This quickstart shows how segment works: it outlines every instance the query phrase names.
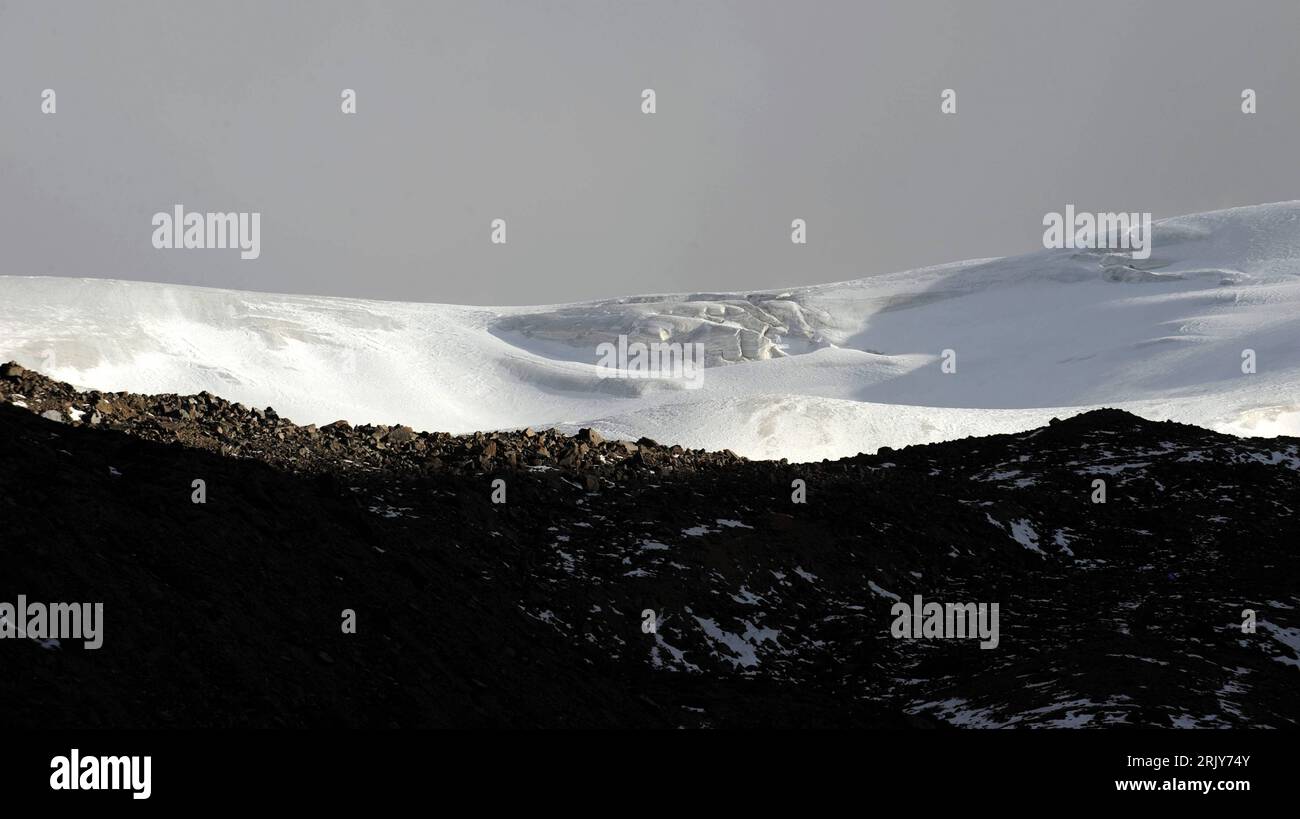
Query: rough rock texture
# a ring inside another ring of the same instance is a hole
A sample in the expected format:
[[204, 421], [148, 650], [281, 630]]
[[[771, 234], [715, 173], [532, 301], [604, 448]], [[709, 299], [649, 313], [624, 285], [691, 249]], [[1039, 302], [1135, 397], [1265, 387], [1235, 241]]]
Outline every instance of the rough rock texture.
[[644, 438], [637, 442], [608, 442], [589, 428], [569, 437], [555, 430], [478, 433], [458, 436], [443, 433], [416, 432], [407, 426], [352, 426], [342, 419], [318, 429], [315, 425], [299, 426], [277, 415], [273, 408], [248, 408], [205, 392], [191, 396], [82, 392], [10, 362], [0, 373], [0, 401], [22, 406], [51, 419], [126, 432], [144, 440], [174, 442], [232, 457], [259, 460], [296, 473], [344, 472], [412, 475], [433, 474], [473, 474], [544, 467], [616, 480], [629, 474], [685, 472], [737, 462], [741, 458], [728, 451], [715, 453], [662, 445]]
[[[72, 640], [48, 651], [29, 640], [0, 640], [0, 696], [14, 704], [0, 721], [5, 726], [361, 725], [654, 726], [1294, 726], [1300, 718], [1300, 445], [1293, 439], [1244, 440], [1104, 409], [1024, 433], [924, 446], [819, 464], [756, 462], [642, 441], [609, 442], [586, 430], [573, 437], [529, 430], [455, 437], [397, 427], [297, 427], [268, 410], [245, 409], [217, 398], [84, 393], [8, 364], [0, 370], [0, 600], [104, 602], [104, 646], [91, 652]], [[982, 651], [972, 639], [896, 639], [891, 606], [919, 594], [925, 601], [999, 603], [999, 647]], [[356, 611], [357, 634], [340, 630], [342, 610]], [[1255, 633], [1242, 633], [1243, 608], [1256, 612]], [[506, 503], [491, 502], [496, 478], [506, 481]], [[205, 482], [206, 504], [192, 503], [193, 480]], [[796, 479], [805, 482], [807, 503], [791, 502]], [[1095, 480], [1106, 481], [1106, 504], [1093, 503]], [[655, 612], [656, 633], [642, 630], [647, 608]]]

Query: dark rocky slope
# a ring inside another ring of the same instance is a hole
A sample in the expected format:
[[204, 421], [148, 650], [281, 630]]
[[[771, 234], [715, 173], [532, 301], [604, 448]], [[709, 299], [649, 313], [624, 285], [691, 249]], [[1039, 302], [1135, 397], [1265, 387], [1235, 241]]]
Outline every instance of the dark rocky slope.
[[[546, 431], [447, 436], [394, 427], [305, 427], [215, 398], [84, 393], [9, 364], [0, 371], [0, 600], [102, 601], [105, 612], [104, 648], [92, 652], [73, 642], [48, 651], [27, 640], [0, 640], [5, 726], [355, 725], [360, 726], [994, 726], [1294, 726], [1300, 717], [1299, 448], [1293, 439], [1243, 440], [1112, 411], [1091, 412], [1027, 433], [951, 442], [829, 463], [790, 465]], [[975, 641], [891, 638], [891, 604], [916, 594], [928, 601], [999, 603], [999, 647], [981, 651]], [[341, 610], [357, 611], [357, 634], [341, 633]], [[642, 633], [642, 610], [656, 611], [657, 634]], [[1240, 629], [1245, 607], [1258, 612], [1255, 634]], [[190, 502], [195, 478], [206, 482], [207, 503]], [[507, 503], [491, 503], [495, 478], [506, 481]], [[1093, 480], [1106, 481], [1107, 503], [1092, 503]], [[807, 503], [791, 502], [795, 479], [806, 481]]]

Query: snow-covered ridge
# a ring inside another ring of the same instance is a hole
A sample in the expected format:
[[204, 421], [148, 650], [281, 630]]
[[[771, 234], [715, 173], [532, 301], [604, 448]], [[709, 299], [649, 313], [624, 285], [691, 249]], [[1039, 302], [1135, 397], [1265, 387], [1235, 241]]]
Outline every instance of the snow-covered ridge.
[[[610, 436], [648, 436], [693, 447], [728, 448], [749, 456], [812, 460], [913, 443], [1024, 429], [1071, 410], [1105, 405], [1243, 434], [1300, 433], [1300, 201], [1171, 218], [1155, 223], [1151, 258], [1139, 261], [1108, 251], [1046, 250], [1014, 257], [963, 262], [834, 284], [750, 293], [660, 295], [545, 307], [491, 308], [265, 294], [112, 280], [0, 277], [0, 355], [83, 387], [140, 392], [211, 392], [252, 405], [270, 405], [298, 422], [396, 422], [456, 432], [495, 428], [593, 425]], [[597, 345], [623, 335], [633, 342], [703, 343], [708, 370], [698, 391], [671, 380], [605, 379], [597, 369]], [[1258, 372], [1242, 374], [1242, 354], [1253, 349]], [[956, 373], [941, 372], [943, 350], [956, 353]]]

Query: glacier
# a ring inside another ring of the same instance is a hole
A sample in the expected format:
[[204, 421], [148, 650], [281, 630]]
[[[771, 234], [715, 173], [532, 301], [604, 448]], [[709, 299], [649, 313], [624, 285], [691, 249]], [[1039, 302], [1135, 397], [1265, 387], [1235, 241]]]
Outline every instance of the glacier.
[[[1156, 221], [1150, 259], [1108, 250], [1044, 250], [1016, 256], [959, 262], [844, 282], [747, 293], [665, 294], [536, 307], [483, 307], [260, 293], [110, 279], [0, 276], [0, 356], [84, 388], [152, 393], [211, 392], [251, 406], [270, 406], [298, 423], [398, 423], [454, 433], [500, 429], [590, 426], [613, 438], [648, 437], [693, 448], [728, 449], [748, 457], [811, 461], [941, 440], [1024, 430], [1101, 405], [1245, 436], [1300, 435], [1300, 201], [1235, 208]], [[670, 380], [602, 379], [596, 347], [622, 337], [630, 342], [701, 343], [707, 367], [698, 390]], [[956, 371], [946, 374], [939, 366], [944, 349], [955, 352]], [[1242, 373], [1244, 350], [1254, 350], [1257, 372]]]

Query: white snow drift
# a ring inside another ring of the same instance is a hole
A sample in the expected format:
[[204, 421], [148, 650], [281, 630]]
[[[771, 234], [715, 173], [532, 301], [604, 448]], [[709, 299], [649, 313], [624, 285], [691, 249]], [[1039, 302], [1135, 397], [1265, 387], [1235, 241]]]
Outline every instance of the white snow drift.
[[[270, 405], [297, 422], [396, 423], [455, 432], [500, 428], [592, 425], [611, 437], [640, 437], [761, 457], [813, 460], [914, 443], [1024, 429], [1085, 408], [1114, 405], [1157, 420], [1169, 418], [1244, 435], [1300, 434], [1300, 201], [1173, 218], [1155, 223], [1151, 258], [1139, 261], [1121, 252], [1050, 250], [999, 259], [964, 262], [834, 284], [767, 292], [649, 296], [547, 307], [487, 308], [264, 294], [111, 280], [0, 276], [0, 355], [83, 387], [141, 392], [211, 392], [254, 406]], [[634, 342], [703, 343], [707, 368], [699, 390], [669, 380], [600, 378], [597, 347], [622, 335]], [[946, 374], [939, 365], [945, 348], [956, 354], [956, 372]], [[1257, 373], [1242, 373], [1243, 350], [1254, 350]]]

